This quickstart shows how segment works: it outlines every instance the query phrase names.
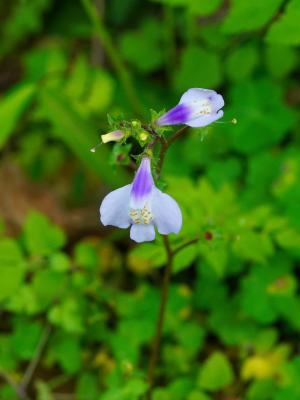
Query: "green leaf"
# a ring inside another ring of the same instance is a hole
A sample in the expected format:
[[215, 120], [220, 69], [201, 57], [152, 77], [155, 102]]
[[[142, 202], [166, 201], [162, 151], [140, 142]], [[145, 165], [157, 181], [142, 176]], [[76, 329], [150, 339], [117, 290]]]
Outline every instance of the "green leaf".
[[14, 131], [21, 116], [30, 103], [36, 90], [36, 86], [32, 84], [25, 84], [17, 87], [12, 91], [0, 100], [0, 119], [1, 123], [0, 136], [0, 149], [4, 146], [9, 137]]
[[90, 149], [94, 147], [96, 139], [95, 134], [95, 130], [88, 124], [86, 120], [80, 117], [72, 108], [66, 99], [62, 95], [44, 90], [41, 95], [42, 100], [49, 119], [54, 126], [56, 135], [62, 140], [86, 167], [93, 171], [107, 183], [110, 184], [121, 185], [127, 182], [126, 174], [120, 168], [117, 173], [110, 166], [108, 162], [109, 155], [108, 150], [104, 145], [95, 153], [91, 153]]
[[267, 68], [274, 77], [279, 78], [283, 78], [291, 72], [297, 65], [297, 50], [291, 47], [282, 45], [275, 44], [266, 47], [265, 55]]
[[100, 399], [103, 400], [138, 400], [147, 392], [148, 386], [143, 379], [136, 378], [128, 379], [125, 384], [120, 388], [115, 388], [111, 389], [104, 394]]
[[21, 286], [18, 291], [13, 294], [10, 298], [8, 302], [7, 309], [15, 313], [22, 313], [26, 314], [31, 315], [35, 314], [41, 310], [41, 305], [39, 300], [31, 285], [27, 284]]
[[55, 400], [54, 396], [52, 395], [51, 390], [47, 383], [39, 379], [35, 382], [37, 400]]
[[233, 245], [233, 248], [237, 255], [243, 259], [252, 261], [257, 262], [264, 262], [269, 256], [273, 254], [274, 250], [272, 243], [270, 239], [267, 235], [249, 231], [243, 231], [236, 239]]
[[139, 70], [145, 73], [151, 72], [157, 70], [162, 65], [164, 58], [163, 52], [161, 24], [157, 21], [153, 19], [145, 20], [144, 18], [143, 24], [139, 30], [125, 33], [121, 36], [120, 49], [123, 56], [135, 66]]
[[192, 264], [195, 260], [198, 254], [197, 247], [196, 245], [192, 245], [185, 248], [176, 254], [174, 261], [173, 269], [174, 273], [180, 272], [181, 271], [191, 266]]
[[149, 268], [155, 267], [159, 267], [163, 266], [166, 262], [166, 254], [165, 250], [162, 245], [159, 245], [150, 243], [146, 243], [135, 247], [129, 252], [128, 259], [128, 264], [135, 270], [145, 270]]
[[188, 47], [183, 51], [179, 68], [178, 69], [175, 74], [175, 85], [178, 91], [182, 91], [190, 87], [216, 87], [222, 82], [222, 73], [219, 56], [215, 53], [209, 50], [204, 49], [195, 45], [193, 45]]
[[282, 247], [285, 249], [299, 249], [300, 247], [300, 233], [297, 231], [291, 228], [287, 228], [277, 233], [276, 238], [277, 243]]
[[36, 322], [33, 322], [22, 319], [17, 319], [15, 324], [13, 333], [11, 337], [11, 342], [15, 352], [21, 360], [29, 360], [33, 357], [39, 342], [41, 335], [42, 330], [40, 324]]
[[68, 270], [70, 266], [70, 260], [68, 256], [64, 253], [60, 252], [56, 252], [58, 253], [53, 253], [50, 258], [49, 263], [50, 268], [51, 268], [55, 271], [59, 272], [63, 272]]
[[88, 372], [84, 372], [80, 374], [80, 375], [76, 385], [76, 391], [77, 397], [75, 397], [79, 400], [92, 400], [96, 399], [99, 392], [98, 385], [98, 381], [97, 376], [93, 374]]
[[54, 354], [54, 356], [57, 361], [61, 366], [66, 373], [72, 375], [79, 371], [81, 364], [81, 355], [79, 339], [74, 336], [64, 334], [57, 336], [51, 350]]
[[233, 0], [230, 7], [229, 12], [225, 18], [223, 24], [223, 28], [224, 32], [232, 34], [235, 33], [246, 32], [259, 29], [265, 25], [279, 9], [280, 5], [282, 4], [283, 0], [267, 0], [259, 1], [237, 0]]
[[249, 158], [248, 164], [247, 185], [249, 190], [246, 196], [252, 197], [251, 200], [253, 204], [259, 203], [268, 196], [270, 188], [275, 180], [280, 175], [281, 165], [281, 161], [279, 157], [272, 152], [268, 151], [264, 152], [260, 152], [257, 154], [253, 154], [251, 158]]
[[16, 368], [17, 364], [17, 360], [16, 355], [13, 348], [11, 337], [12, 336], [8, 335], [1, 334], [0, 337], [0, 370], [13, 370]]
[[187, 399], [188, 400], [211, 400], [211, 396], [210, 398], [208, 395], [203, 392], [197, 391], [192, 391], [194, 392], [190, 393]]
[[229, 157], [225, 160], [217, 160], [211, 163], [208, 167], [207, 175], [209, 179], [214, 185], [214, 186], [219, 187], [223, 185], [227, 182], [233, 182], [237, 180], [241, 176], [242, 172], [242, 167], [241, 163], [239, 159], [235, 157]]
[[47, 217], [40, 213], [35, 211], [31, 211], [26, 218], [25, 223], [23, 228], [24, 234], [24, 238], [27, 249], [31, 254], [38, 255], [48, 255], [64, 246], [66, 239], [64, 232], [57, 226], [53, 224], [49, 221]]
[[299, 389], [295, 388], [292, 386], [290, 387], [284, 387], [276, 391], [276, 393], [274, 390], [274, 394], [272, 398], [272, 399], [277, 400], [287, 400], [285, 399], [294, 400], [298, 400], [299, 396]]
[[132, 378], [134, 379], [129, 380], [125, 387], [124, 386], [123, 392], [124, 400], [138, 400], [141, 396], [145, 394], [148, 388], [148, 385], [144, 380], [136, 378]]
[[97, 266], [98, 260], [97, 252], [95, 247], [92, 243], [84, 242], [80, 242], [76, 245], [74, 255], [76, 264], [85, 267], [89, 269], [93, 269]]
[[[270, 379], [271, 380], [256, 381], [252, 383], [249, 387], [247, 391], [247, 395], [246, 399], [249, 400], [262, 400], [274, 398], [274, 395], [277, 391], [276, 385], [274, 381]], [[289, 399], [291, 398], [287, 397], [285, 397]]]
[[182, 346], [187, 353], [195, 354], [201, 350], [203, 346], [204, 342], [204, 338], [205, 334], [203, 328], [199, 326], [199, 324], [191, 321], [180, 325], [180, 329], [176, 333], [176, 337], [178, 341]]
[[253, 342], [255, 349], [256, 352], [261, 353], [267, 352], [271, 350], [271, 348], [275, 346], [276, 342], [278, 339], [278, 334], [276, 330], [271, 328], [269, 329], [265, 329], [259, 332], [257, 336], [253, 338]]
[[1, 43], [0, 56], [2, 56], [15, 47], [18, 43], [23, 41], [29, 35], [40, 31], [43, 25], [43, 14], [53, 1], [50, 0], [33, 0], [28, 3], [26, 2], [15, 2], [12, 7], [7, 10], [11, 10], [11, 14], [6, 16], [5, 20], [3, 22], [3, 35], [7, 39]]
[[[24, 54], [24, 58], [25, 70], [24, 72], [26, 81], [31, 81], [36, 82], [40, 85], [41, 80], [46, 79], [47, 86], [52, 85], [56, 86], [58, 81], [63, 80], [63, 73], [67, 67], [68, 63], [67, 55], [63, 48], [53, 41], [49, 42], [41, 44], [37, 47], [32, 47], [29, 51]], [[50, 81], [45, 78], [49, 77], [50, 75], [52, 79]]]
[[277, 19], [271, 26], [266, 36], [266, 40], [267, 42], [276, 44], [296, 46], [300, 44], [300, 32], [299, 28], [300, 10], [300, 5], [299, 0], [291, 0], [287, 5], [284, 14]]
[[37, 272], [34, 276], [32, 282], [32, 288], [37, 299], [40, 308], [43, 309], [47, 308], [51, 303], [53, 303], [59, 299], [61, 295], [66, 284], [67, 276], [63, 273], [48, 269], [44, 269]]
[[[228, 117], [237, 118], [238, 122], [235, 126], [224, 126], [224, 130], [230, 135], [232, 142], [232, 146], [243, 153], [249, 154], [277, 143], [285, 136], [294, 123], [295, 117], [291, 109], [286, 106], [283, 101], [283, 94], [279, 84], [277, 87], [272, 81], [265, 79], [253, 81], [246, 81], [234, 86], [231, 91], [230, 98], [230, 106], [228, 112]], [[251, 134], [255, 125], [255, 134]]]
[[196, 0], [151, 0], [157, 2], [173, 7], [183, 7], [187, 9], [190, 14], [194, 15], [205, 16], [213, 13], [218, 10], [218, 9], [222, 3], [222, 0], [200, 0], [202, 1]]
[[186, 0], [151, 0], [153, 1], [168, 5], [174, 7], [181, 6], [185, 6], [186, 4]]
[[223, 240], [215, 240], [215, 242], [211, 244], [212, 243], [200, 242], [198, 247], [201, 253], [205, 258], [209, 266], [214, 270], [215, 274], [219, 277], [223, 277], [225, 273], [228, 262], [228, 251], [229, 251], [227, 243]]
[[258, 63], [259, 59], [258, 49], [251, 45], [246, 45], [242, 47], [239, 47], [231, 52], [226, 60], [225, 66], [226, 72], [230, 80], [235, 82], [242, 81], [250, 76], [253, 72]]
[[299, 373], [300, 363], [300, 359], [298, 353], [297, 355], [284, 364], [282, 369], [285, 386], [284, 384], [281, 390], [277, 389], [275, 393], [274, 399], [279, 400], [289, 399], [293, 400], [297, 400], [299, 396], [300, 388], [299, 380], [300, 376]]
[[15, 293], [18, 289], [23, 281], [25, 274], [25, 265], [23, 257], [19, 247], [16, 242], [12, 239], [5, 238], [0, 240], [0, 277], [1, 275], [0, 284], [0, 301], [2, 301]]
[[186, 2], [186, 6], [187, 6], [190, 13], [195, 15], [204, 16], [209, 15], [217, 11], [220, 6], [221, 6], [222, 2], [222, 0], [200, 0], [202, 1], [196, 0], [187, 0]]
[[48, 315], [49, 319], [52, 323], [61, 327], [67, 332], [76, 334], [80, 334], [84, 332], [83, 317], [82, 311], [79, 302], [74, 298], [64, 298], [64, 301], [60, 304], [56, 305], [50, 310]]
[[231, 384], [234, 379], [234, 375], [232, 367], [225, 354], [220, 352], [214, 352], [204, 363], [200, 371], [198, 378], [198, 383], [200, 386], [202, 388], [209, 391], [217, 391]]
[[297, 284], [294, 277], [289, 274], [289, 265], [279, 257], [271, 263], [265, 266], [257, 265], [253, 266], [248, 275], [242, 279], [242, 290], [240, 294], [240, 303], [244, 311], [248, 315], [253, 317], [258, 321], [262, 323], [270, 323], [276, 320], [281, 314], [285, 314], [287, 310], [293, 320], [293, 311], [299, 306], [294, 296]]
[[[97, 115], [106, 110], [111, 103], [114, 95], [115, 83], [108, 71], [104, 69], [97, 68], [91, 68], [86, 56], [79, 55], [75, 62], [72, 70], [64, 88], [64, 92], [73, 104], [74, 109], [80, 113], [83, 117], [87, 117], [92, 113], [97, 113]], [[100, 92], [102, 96], [98, 96]]]
[[[92, 77], [91, 87], [86, 99], [85, 98], [82, 102], [87, 109], [98, 115], [101, 112], [105, 111], [111, 105], [113, 98], [115, 86], [115, 83], [108, 72], [109, 71], [97, 69], [92, 71], [92, 74], [90, 70], [89, 73]], [[101, 96], [98, 94], [101, 93]]]
[[208, 275], [206, 268], [200, 263], [200, 267], [198, 271], [199, 277], [198, 275], [194, 290], [194, 301], [196, 308], [200, 308], [206, 310], [210, 310], [218, 308], [220, 304], [226, 304], [227, 300], [227, 289], [221, 280], [214, 276]]

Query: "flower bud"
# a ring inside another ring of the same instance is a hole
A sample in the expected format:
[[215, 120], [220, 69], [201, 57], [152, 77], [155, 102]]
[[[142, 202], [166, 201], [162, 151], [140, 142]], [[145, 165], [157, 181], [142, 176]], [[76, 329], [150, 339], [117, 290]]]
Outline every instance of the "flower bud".
[[116, 130], [103, 135], [101, 135], [102, 142], [105, 143], [112, 141], [120, 141], [124, 136], [124, 132], [120, 130]]
[[131, 120], [132, 127], [135, 128], [139, 128], [141, 126], [141, 122], [138, 120], [133, 120], [132, 122]]
[[139, 134], [139, 139], [142, 141], [146, 141], [148, 139], [149, 135], [146, 131], [144, 131]]

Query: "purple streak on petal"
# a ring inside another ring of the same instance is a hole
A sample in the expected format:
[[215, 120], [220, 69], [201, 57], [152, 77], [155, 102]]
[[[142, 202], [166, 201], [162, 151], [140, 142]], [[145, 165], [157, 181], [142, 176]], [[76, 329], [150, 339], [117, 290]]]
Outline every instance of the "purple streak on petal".
[[159, 118], [156, 122], [157, 125], [169, 125], [184, 124], [188, 119], [191, 113], [191, 111], [190, 107], [186, 104], [178, 104], [178, 105], [171, 109], [166, 113]]
[[176, 234], [180, 231], [182, 224], [182, 216], [181, 211], [176, 201], [170, 196], [160, 191], [159, 189], [155, 188], [152, 199], [152, 210], [154, 218], [154, 223], [157, 227], [159, 233], [163, 234], [176, 233]]
[[154, 183], [151, 172], [151, 166], [149, 157], [144, 157], [142, 160], [140, 165], [136, 173], [132, 186], [131, 195], [135, 201], [140, 201], [144, 199], [151, 193]]
[[131, 229], [130, 230], [130, 238], [136, 242], [139, 243], [149, 241], [151, 241], [155, 239], [155, 230], [153, 225], [152, 224], [146, 225], [143, 224], [139, 225], [132, 225]]
[[103, 225], [110, 225], [115, 226], [121, 228], [128, 228], [131, 222], [129, 215], [129, 205], [130, 197], [131, 185], [127, 185], [109, 193], [103, 200], [100, 207], [100, 219]]
[[224, 112], [221, 110], [220, 111], [212, 113], [212, 114], [201, 116], [197, 118], [187, 121], [186, 124], [187, 125], [191, 127], [204, 127], [223, 117]]

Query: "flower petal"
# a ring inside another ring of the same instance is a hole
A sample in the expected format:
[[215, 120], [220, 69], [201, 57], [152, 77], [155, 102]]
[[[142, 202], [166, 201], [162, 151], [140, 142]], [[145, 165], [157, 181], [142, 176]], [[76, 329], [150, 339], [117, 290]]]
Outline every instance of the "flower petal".
[[176, 201], [170, 196], [160, 191], [159, 189], [155, 188], [153, 192], [152, 203], [151, 205], [154, 218], [154, 222], [157, 227], [159, 233], [163, 234], [176, 233], [180, 231], [182, 224], [182, 216], [181, 211]]
[[103, 225], [110, 225], [115, 226], [121, 228], [125, 228], [129, 227], [130, 223], [129, 210], [129, 203], [130, 197], [131, 185], [127, 185], [109, 193], [103, 200], [100, 207], [100, 219]]
[[183, 124], [188, 120], [191, 113], [191, 111], [190, 107], [186, 104], [178, 104], [178, 105], [174, 107], [160, 117], [156, 122], [157, 125], [172, 125]]
[[192, 88], [188, 90], [181, 96], [179, 103], [180, 104], [190, 103], [195, 101], [204, 100], [214, 96], [218, 94], [214, 90], [199, 88]]
[[187, 125], [191, 127], [204, 127], [223, 117], [223, 113], [224, 114], [222, 110], [218, 111], [218, 112], [208, 115], [201, 116], [199, 117], [186, 122], [186, 126]]
[[208, 89], [196, 88], [192, 88], [185, 92], [182, 96], [179, 102], [179, 104], [189, 104], [196, 109], [197, 109], [199, 102], [207, 100], [211, 105], [212, 111], [216, 112], [221, 109], [224, 105], [224, 100], [222, 96], [213, 90]]
[[220, 110], [224, 105], [225, 103], [223, 98], [222, 95], [218, 94], [219, 93], [214, 92], [211, 97], [211, 102], [213, 106], [213, 110], [216, 111]]
[[120, 141], [124, 136], [124, 132], [120, 130], [117, 130], [101, 135], [102, 143], [107, 143], [111, 141]]
[[130, 238], [136, 242], [139, 243], [149, 241], [151, 241], [155, 239], [155, 230], [153, 225], [151, 224], [145, 225], [147, 224], [133, 224], [130, 230]]
[[132, 184], [131, 193], [131, 202], [132, 202], [131, 206], [134, 208], [142, 208], [142, 206], [145, 201], [151, 193], [154, 183], [151, 171], [151, 162], [149, 157], [144, 157], [142, 160], [140, 165], [137, 171]]

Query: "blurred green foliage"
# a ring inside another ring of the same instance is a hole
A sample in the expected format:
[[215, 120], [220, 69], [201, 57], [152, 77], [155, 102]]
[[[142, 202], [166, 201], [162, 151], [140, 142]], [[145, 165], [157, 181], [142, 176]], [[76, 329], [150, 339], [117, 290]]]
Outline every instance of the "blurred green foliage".
[[[127, 119], [139, 117], [132, 108], [136, 100], [130, 90], [135, 92], [145, 120], [150, 119], [149, 108], [159, 111], [175, 105], [181, 93], [190, 87], [206, 87], [218, 90], [226, 100], [224, 122], [236, 117], [238, 124], [216, 124], [204, 130], [193, 129], [171, 148], [166, 158], [162, 183], [182, 207], [184, 224], [180, 235], [170, 237], [174, 249], [197, 236], [200, 240], [176, 255], [163, 338], [163, 345], [154, 400], [208, 400], [212, 399], [279, 400], [298, 400], [300, 396], [300, 359], [298, 339], [300, 331], [300, 297], [298, 284], [300, 253], [300, 147], [299, 127], [300, 82], [299, 78], [300, 0], [230, 0], [125, 0], [95, 1], [102, 15], [99, 27], [88, 12], [86, 0], [15, 0], [10, 2], [0, 1], [1, 39], [0, 48], [0, 130], [1, 168], [8, 164], [16, 166], [33, 192], [29, 200], [25, 190], [12, 197], [12, 182], [0, 174], [3, 201], [0, 210], [8, 210], [3, 205], [8, 192], [10, 208], [22, 216], [15, 221], [3, 211], [0, 227], [0, 307], [1, 312], [0, 355], [0, 398], [4, 400], [22, 399], [22, 393], [16, 394], [13, 385], [22, 385], [33, 364], [38, 362], [26, 388], [29, 398], [40, 400], [142, 400], [147, 390], [145, 378], [158, 309], [161, 272], [167, 258], [161, 240], [136, 246], [127, 240], [127, 231], [103, 230], [98, 223], [98, 202], [107, 191], [130, 181], [129, 154], [139, 154], [139, 143], [131, 142], [126, 148], [102, 146], [94, 154], [88, 150], [97, 144], [99, 134], [107, 131], [107, 112], [111, 122], [121, 114]], [[57, 198], [64, 213], [53, 212], [49, 203], [46, 210], [34, 200], [36, 187]], [[94, 224], [82, 217], [80, 226], [67, 224], [81, 208], [92, 210]], [[102, 42], [95, 40], [95, 29], [102, 36]], [[54, 215], [60, 227], [52, 221]]]

